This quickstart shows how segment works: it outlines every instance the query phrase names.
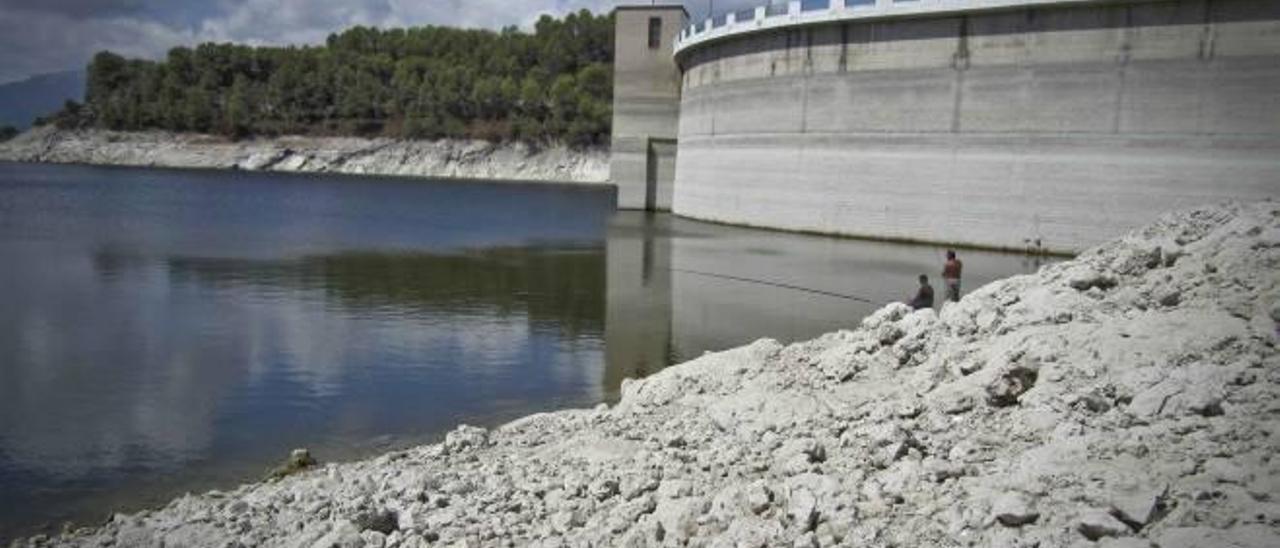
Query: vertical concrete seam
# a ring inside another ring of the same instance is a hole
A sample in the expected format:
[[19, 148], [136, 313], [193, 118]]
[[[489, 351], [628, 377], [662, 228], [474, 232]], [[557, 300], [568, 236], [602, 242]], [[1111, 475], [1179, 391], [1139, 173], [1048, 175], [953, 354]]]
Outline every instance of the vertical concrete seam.
[[810, 87], [809, 82], [812, 75], [806, 75], [801, 78], [801, 115], [799, 133], [803, 134], [807, 133], [807, 122], [809, 98], [809, 91]]
[[1213, 53], [1214, 28], [1212, 18], [1212, 0], [1202, 0], [1202, 27], [1199, 51], [1199, 59], [1206, 65], [1202, 73], [1202, 77], [1196, 81], [1196, 120], [1195, 133], [1204, 135], [1212, 132], [1207, 130], [1208, 125], [1206, 119], [1205, 105], [1206, 99], [1206, 85], [1211, 85], [1208, 64], [1212, 59]]
[[845, 23], [841, 25], [841, 47], [838, 65], [838, 71], [841, 75], [847, 72], [848, 62], [849, 24]]
[[970, 31], [970, 19], [968, 15], [961, 15], [959, 23], [957, 49], [953, 56], [952, 64], [956, 74], [953, 93], [953, 108], [951, 126], [951, 133], [961, 133], [961, 112], [963, 104], [963, 91], [965, 80], [965, 73], [970, 63], [969, 35]]
[[813, 32], [811, 28], [804, 31], [805, 47], [805, 57], [801, 73], [801, 107], [799, 133], [804, 135], [807, 131], [807, 124], [809, 92], [809, 81], [813, 76], [813, 61], [812, 57], [813, 39]]
[[970, 24], [970, 15], [961, 15], [959, 24], [957, 50], [953, 56], [952, 64], [954, 68], [961, 70], [967, 69], [969, 65], [971, 53], [969, 46]]
[[1213, 18], [1213, 0], [1204, 0], [1202, 18], [1203, 27], [1199, 55], [1201, 60], [1207, 62], [1212, 61], [1214, 54], [1216, 35]]
[[1132, 35], [1134, 29], [1133, 6], [1123, 6], [1125, 20], [1120, 35], [1120, 47], [1117, 56], [1117, 84], [1114, 117], [1113, 115], [1112, 134], [1120, 134], [1123, 123], [1123, 115], [1126, 96], [1126, 72], [1131, 59], [1132, 41]]
[[[813, 28], [805, 28], [804, 40], [805, 38], [805, 57], [802, 70], [801, 79], [801, 91], [802, 97], [799, 133], [803, 134], [807, 133], [808, 109], [809, 99], [810, 79], [814, 76], [813, 59]], [[801, 159], [803, 156], [803, 144], [800, 153]]]
[[712, 100], [708, 100], [710, 115], [710, 120], [709, 137], [716, 137], [717, 108], [719, 102]]
[[786, 70], [787, 76], [791, 76], [791, 47], [795, 45], [795, 41], [793, 37], [795, 33], [794, 29], [787, 29], [786, 35], [787, 37], [787, 49], [782, 51], [782, 60], [786, 62], [786, 67], [782, 70]]
[[806, 76], [813, 74], [813, 28], [805, 28], [805, 57], [803, 71]]
[[[807, 132], [807, 117], [809, 93], [809, 77], [804, 77], [801, 83], [802, 105], [800, 131], [801, 136]], [[804, 161], [807, 145], [807, 140], [802, 138], [798, 140], [798, 146], [796, 146], [796, 166], [801, 166], [805, 165]]]

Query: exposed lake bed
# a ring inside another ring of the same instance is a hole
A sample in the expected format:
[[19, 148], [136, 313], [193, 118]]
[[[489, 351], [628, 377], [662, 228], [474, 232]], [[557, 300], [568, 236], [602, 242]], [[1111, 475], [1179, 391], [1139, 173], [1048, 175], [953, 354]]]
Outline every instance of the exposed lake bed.
[[495, 144], [477, 140], [417, 140], [378, 138], [289, 136], [236, 140], [213, 135], [188, 134], [159, 131], [145, 132], [117, 132], [97, 130], [62, 130], [51, 127], [38, 127], [0, 145], [0, 161], [10, 161], [150, 167], [239, 170], [293, 173], [328, 173], [416, 177], [494, 179], [602, 184], [608, 179], [608, 151], [600, 148], [588, 149], [551, 145], [536, 147], [521, 143]]
[[[640, 378], [670, 365], [767, 336], [794, 342], [854, 324], [882, 303], [909, 297], [917, 274], [939, 270], [942, 249], [795, 235], [704, 224], [662, 215], [613, 212], [611, 192], [590, 187], [411, 181], [398, 179], [5, 164], [0, 165], [0, 278], [3, 412], [0, 416], [0, 537], [63, 521], [93, 522], [115, 511], [154, 506], [184, 492], [224, 488], [259, 479], [294, 447], [308, 447], [325, 462], [356, 459], [435, 440], [461, 422], [491, 427], [530, 413], [616, 401], [623, 378]], [[1041, 258], [964, 251], [972, 286], [1038, 268]]]

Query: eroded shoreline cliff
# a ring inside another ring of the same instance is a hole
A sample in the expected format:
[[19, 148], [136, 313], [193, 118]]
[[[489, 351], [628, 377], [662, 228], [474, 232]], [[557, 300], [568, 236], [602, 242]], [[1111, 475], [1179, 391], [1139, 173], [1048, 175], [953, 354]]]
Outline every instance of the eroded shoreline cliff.
[[34, 129], [0, 145], [0, 161], [91, 164], [100, 165], [219, 169], [315, 173], [329, 173], [587, 183], [605, 183], [609, 175], [609, 155], [606, 149], [572, 149], [562, 145], [535, 148], [523, 143], [494, 144], [481, 141], [423, 141], [337, 137], [286, 137], [232, 141], [214, 136], [152, 132], [131, 133], [95, 130], [73, 131], [46, 127]]
[[330, 464], [276, 481], [177, 499], [158, 510], [115, 517], [105, 525], [19, 545], [114, 546], [808, 546], [1268, 547], [1280, 545], [1280, 420], [1280, 307], [1280, 201], [1180, 211], [1069, 261], [983, 287], [938, 313], [889, 304], [855, 328], [786, 347], [770, 339], [675, 366], [646, 379], [626, 382], [618, 405], [530, 416], [493, 430], [461, 426], [443, 442], [349, 464]]

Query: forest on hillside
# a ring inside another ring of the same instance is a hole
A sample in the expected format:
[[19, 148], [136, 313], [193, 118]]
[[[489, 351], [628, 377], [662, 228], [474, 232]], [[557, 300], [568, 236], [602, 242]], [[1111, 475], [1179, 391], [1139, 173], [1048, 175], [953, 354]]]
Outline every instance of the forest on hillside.
[[330, 36], [324, 46], [266, 47], [206, 43], [193, 48], [175, 48], [161, 61], [127, 59], [111, 52], [99, 52], [89, 65], [85, 104], [73, 103], [40, 123], [119, 130], [160, 129], [183, 132], [219, 133], [235, 138], [288, 134], [382, 136], [412, 138], [478, 138], [492, 141], [563, 142], [580, 147], [607, 143], [610, 129], [612, 93], [613, 17], [584, 10], [558, 19], [543, 15], [530, 34], [511, 26], [500, 31], [433, 27], [382, 30], [360, 26]]

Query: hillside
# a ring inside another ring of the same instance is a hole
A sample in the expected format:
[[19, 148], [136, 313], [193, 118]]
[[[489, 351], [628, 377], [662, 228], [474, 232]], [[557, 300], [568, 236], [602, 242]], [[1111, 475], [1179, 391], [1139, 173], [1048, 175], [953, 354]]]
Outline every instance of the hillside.
[[21, 130], [28, 129], [36, 118], [49, 115], [61, 109], [68, 100], [83, 101], [85, 86], [85, 75], [83, 71], [70, 71], [35, 76], [23, 81], [0, 85], [0, 126], [11, 126]]
[[471, 138], [493, 141], [562, 142], [579, 147], [607, 143], [611, 117], [613, 37], [612, 15], [597, 16], [585, 10], [557, 19], [545, 15], [530, 34], [512, 27], [497, 31], [430, 27], [382, 30], [360, 26], [331, 36], [323, 46], [289, 47], [253, 47], [229, 44], [203, 44], [193, 48], [176, 48], [162, 61], [127, 59], [110, 52], [97, 53], [89, 67], [85, 105], [66, 108], [52, 121], [62, 128], [92, 128], [123, 131], [164, 130], [177, 132], [216, 133], [232, 137], [290, 135], [389, 137], [420, 139]]

